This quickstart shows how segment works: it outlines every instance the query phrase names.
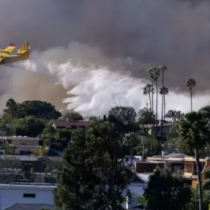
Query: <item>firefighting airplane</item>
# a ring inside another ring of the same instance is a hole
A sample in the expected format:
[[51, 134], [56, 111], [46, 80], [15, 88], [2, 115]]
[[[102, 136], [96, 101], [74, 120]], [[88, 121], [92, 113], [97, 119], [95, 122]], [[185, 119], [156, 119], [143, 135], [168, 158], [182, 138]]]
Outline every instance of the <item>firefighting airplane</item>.
[[0, 65], [2, 64], [15, 62], [29, 59], [29, 53], [30, 47], [28, 42], [24, 42], [21, 47], [17, 50], [17, 54], [13, 54], [11, 53], [15, 50], [16, 46], [14, 44], [10, 44], [9, 46], [4, 49], [0, 49]]

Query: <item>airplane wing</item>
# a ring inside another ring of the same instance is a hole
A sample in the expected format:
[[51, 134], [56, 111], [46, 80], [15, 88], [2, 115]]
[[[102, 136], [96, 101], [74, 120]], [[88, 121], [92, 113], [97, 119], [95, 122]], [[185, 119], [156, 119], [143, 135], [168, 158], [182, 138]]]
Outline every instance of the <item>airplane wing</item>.
[[1, 53], [10, 54], [15, 50], [16, 46], [14, 44], [10, 44], [9, 46], [4, 49], [0, 49], [0, 55]]

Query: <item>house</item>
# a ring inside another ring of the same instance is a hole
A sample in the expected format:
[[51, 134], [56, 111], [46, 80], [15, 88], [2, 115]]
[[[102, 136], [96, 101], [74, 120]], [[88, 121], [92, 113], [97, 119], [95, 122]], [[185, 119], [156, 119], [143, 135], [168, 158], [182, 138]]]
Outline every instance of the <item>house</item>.
[[[171, 154], [162, 156], [160, 156], [148, 157], [146, 161], [140, 161], [136, 162], [135, 169], [136, 167], [136, 173], [143, 179], [148, 179], [149, 177], [153, 172], [156, 167], [160, 167], [161, 168], [166, 167], [166, 166], [171, 168], [173, 172], [178, 172], [182, 174], [186, 182], [187, 183], [194, 188], [197, 188], [198, 178], [196, 167], [196, 161], [194, 157], [191, 157], [184, 154], [174, 153]], [[204, 181], [205, 178], [203, 173], [206, 168], [210, 166], [210, 159], [200, 159], [200, 167], [202, 171], [202, 180]]]
[[13, 205], [7, 208], [2, 209], [5, 210], [27, 210], [25, 209], [30, 210], [28, 209], [33, 210], [43, 210], [41, 209], [49, 210], [56, 210], [55, 205], [45, 204], [17, 204]]
[[24, 136], [0, 136], [0, 144], [1, 146], [6, 145], [10, 146], [15, 148], [14, 153], [14, 154], [18, 155], [31, 154], [38, 155], [40, 150], [41, 147], [42, 149], [42, 141], [39, 137], [35, 138]]
[[57, 166], [61, 160], [61, 158], [59, 157], [53, 157], [47, 156], [49, 157], [41, 156], [42, 157], [37, 156], [17, 155], [0, 155], [0, 162], [1, 166], [0, 171], [0, 182], [3, 183], [7, 183], [28, 182], [32, 182], [43, 183], [48, 182], [54, 184], [56, 183], [56, 179], [52, 177], [54, 177], [54, 171]]
[[[57, 186], [47, 185], [42, 185], [32, 184], [28, 185], [24, 184], [0, 184], [0, 209], [15, 210], [15, 206], [19, 210], [18, 208], [22, 206], [19, 204], [25, 204], [23, 205], [30, 204], [37, 204], [37, 206], [41, 205], [39, 204], [53, 206], [54, 204], [53, 195], [53, 191], [56, 187]], [[32, 209], [34, 208], [27, 208], [26, 209], [35, 210], [38, 208]], [[33, 207], [33, 205], [30, 206]], [[20, 209], [21, 210], [24, 208]]]
[[76, 121], [70, 120], [66, 119], [68, 120], [57, 120], [53, 121], [52, 125], [55, 129], [64, 128], [73, 128], [71, 129], [78, 128], [84, 128], [89, 125], [90, 122], [88, 121], [82, 121], [84, 120]]
[[174, 124], [173, 123], [165, 122], [165, 120], [162, 124], [162, 126], [160, 121], [157, 125], [149, 124], [145, 125], [144, 127], [148, 129], [148, 133], [151, 135], [156, 134], [157, 136], [161, 136], [161, 134], [164, 136], [168, 135], [170, 132], [174, 132], [175, 134], [175, 131], [171, 131], [171, 129]]

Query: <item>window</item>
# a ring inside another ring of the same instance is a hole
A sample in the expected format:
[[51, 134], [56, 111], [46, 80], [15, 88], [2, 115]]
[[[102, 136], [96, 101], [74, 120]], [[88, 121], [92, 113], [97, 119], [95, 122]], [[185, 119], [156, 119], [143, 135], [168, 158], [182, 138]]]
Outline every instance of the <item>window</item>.
[[184, 172], [188, 173], [192, 173], [192, 166], [194, 166], [190, 163], [185, 163]]
[[23, 196], [25, 198], [35, 198], [37, 196], [35, 194], [31, 193], [24, 193]]

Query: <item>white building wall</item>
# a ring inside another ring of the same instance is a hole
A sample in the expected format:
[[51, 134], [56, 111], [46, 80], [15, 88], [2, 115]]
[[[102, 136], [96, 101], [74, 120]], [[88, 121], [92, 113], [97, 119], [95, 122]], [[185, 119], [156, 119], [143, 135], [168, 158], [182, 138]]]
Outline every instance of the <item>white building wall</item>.
[[144, 184], [132, 183], [126, 188], [130, 190], [131, 194], [136, 195], [138, 196], [143, 195], [145, 186], [147, 185]]
[[[54, 204], [53, 197], [53, 188], [54, 190], [55, 186], [34, 186], [28, 185], [12, 185], [0, 184], [0, 205], [1, 203], [0, 210], [1, 210], [4, 208], [11, 206], [17, 203], [34, 204]], [[34, 198], [24, 198], [23, 195], [24, 193], [35, 194], [36, 194], [36, 197]]]
[[[18, 185], [0, 184], [0, 210], [13, 205], [17, 203], [34, 204], [54, 204], [53, 197], [53, 191], [56, 186], [50, 186], [30, 185]], [[129, 185], [127, 189], [129, 189], [132, 194], [136, 196], [142, 195], [144, 191], [144, 184], [140, 184], [132, 183], [133, 184]], [[23, 195], [25, 193], [32, 194], [36, 194], [36, 198], [24, 198]], [[123, 194], [126, 195], [126, 189]]]

